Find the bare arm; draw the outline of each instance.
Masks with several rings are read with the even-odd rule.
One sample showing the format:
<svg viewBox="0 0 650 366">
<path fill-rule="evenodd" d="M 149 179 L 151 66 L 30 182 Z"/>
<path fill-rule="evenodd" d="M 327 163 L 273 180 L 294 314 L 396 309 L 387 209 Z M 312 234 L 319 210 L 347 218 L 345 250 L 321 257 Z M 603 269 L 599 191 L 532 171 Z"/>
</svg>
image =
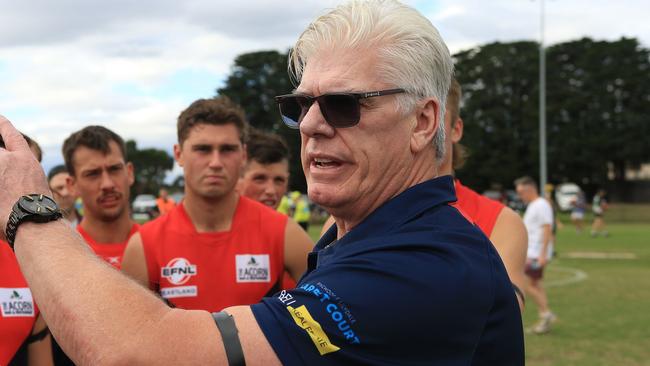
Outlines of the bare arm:
<svg viewBox="0 0 650 366">
<path fill-rule="evenodd" d="M 140 233 L 135 233 L 130 239 L 125 250 L 123 257 L 121 271 L 147 288 L 154 289 L 153 284 L 149 283 L 148 271 L 141 237 Z"/>
<path fill-rule="evenodd" d="M 505 207 L 501 212 L 498 217 L 492 232 L 490 239 L 497 250 L 503 261 L 510 279 L 512 283 L 522 291 L 525 289 L 525 275 L 524 273 L 528 243 L 527 232 L 522 220 L 519 215 L 509 208 Z M 518 296 L 520 308 L 523 312 L 524 307 L 523 299 Z"/>
<path fill-rule="evenodd" d="M 288 219 L 285 231 L 285 244 L 284 248 L 285 268 L 294 280 L 298 281 L 305 272 L 307 267 L 307 255 L 314 248 L 314 243 L 308 235 L 296 222 L 291 219 Z"/>
<path fill-rule="evenodd" d="M 33 366 L 53 366 L 51 339 L 51 335 L 49 333 L 42 339 L 36 340 L 29 344 L 27 349 L 28 355 L 28 365 Z M 42 314 L 39 314 L 32 331 L 32 335 L 37 334 L 47 329 L 47 326 L 43 318 Z"/>
<path fill-rule="evenodd" d="M 188 311 L 169 308 L 149 291 L 128 278 L 94 255 L 81 237 L 61 220 L 42 224 L 25 222 L 19 227 L 15 242 L 15 252 L 23 273 L 50 329 L 65 351 L 75 363 L 82 365 L 195 364 L 227 364 L 220 334 L 209 313 L 202 311 Z M 0 150 L 0 211 L 0 239 L 4 238 L 4 232 L 11 207 L 22 194 L 33 193 L 50 194 L 43 170 L 32 155 L 25 141 L 7 120 L 0 116 L 0 133 L 8 148 Z M 248 308 L 231 310 L 239 326 L 239 333 L 247 359 L 263 361 L 268 365 L 279 364 Z"/>
<path fill-rule="evenodd" d="M 201 311 L 186 311 L 167 307 L 154 295 L 135 282 L 130 280 L 93 255 L 81 239 L 61 221 L 45 224 L 23 224 L 19 230 L 16 245 L 17 257 L 52 331 L 65 351 L 75 363 L 83 365 L 108 364 L 144 364 L 227 364 L 220 334 L 209 313 Z M 264 360 L 267 365 L 280 364 L 255 320 L 248 306 L 231 309 L 231 314 L 235 317 L 246 358 L 251 360 L 250 364 L 256 364 L 255 360 Z M 184 337 L 170 337 L 169 334 L 184 334 Z"/>
</svg>

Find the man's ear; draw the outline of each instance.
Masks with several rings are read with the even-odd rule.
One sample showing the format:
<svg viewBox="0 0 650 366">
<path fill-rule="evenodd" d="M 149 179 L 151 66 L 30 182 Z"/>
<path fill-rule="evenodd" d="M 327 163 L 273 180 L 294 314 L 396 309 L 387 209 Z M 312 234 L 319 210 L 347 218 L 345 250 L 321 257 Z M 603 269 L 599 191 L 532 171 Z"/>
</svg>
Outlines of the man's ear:
<svg viewBox="0 0 650 366">
<path fill-rule="evenodd" d="M 76 197 L 80 196 L 76 188 L 76 180 L 70 173 L 66 178 L 66 185 L 68 190 L 72 196 Z"/>
<path fill-rule="evenodd" d="M 127 162 L 126 165 L 127 173 L 128 177 L 129 187 L 133 185 L 135 181 L 134 172 L 134 166 L 131 162 Z"/>
<path fill-rule="evenodd" d="M 452 143 L 457 143 L 461 140 L 463 135 L 464 123 L 462 119 L 463 118 L 458 117 L 455 122 L 452 126 L 450 136 L 446 137 L 451 139 Z"/>
<path fill-rule="evenodd" d="M 173 149 L 173 153 L 175 161 L 177 162 L 180 167 L 183 167 L 181 152 L 181 145 L 179 144 L 174 144 Z"/>
<path fill-rule="evenodd" d="M 437 101 L 432 98 L 425 99 L 423 105 L 416 107 L 416 123 L 411 135 L 411 150 L 413 153 L 417 153 L 430 146 L 441 122 L 438 115 L 439 105 Z"/>
</svg>

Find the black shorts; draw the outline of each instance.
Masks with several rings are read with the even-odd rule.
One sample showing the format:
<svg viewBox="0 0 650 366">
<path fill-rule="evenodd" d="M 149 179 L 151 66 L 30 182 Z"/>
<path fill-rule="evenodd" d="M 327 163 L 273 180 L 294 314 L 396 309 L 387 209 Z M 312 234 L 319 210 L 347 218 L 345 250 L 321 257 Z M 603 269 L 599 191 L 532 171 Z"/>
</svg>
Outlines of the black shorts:
<svg viewBox="0 0 650 366">
<path fill-rule="evenodd" d="M 525 269 L 525 274 L 532 279 L 537 280 L 541 279 L 543 278 L 544 266 L 540 266 L 535 263 L 536 262 L 530 262 L 532 263 L 527 263 Z"/>
</svg>

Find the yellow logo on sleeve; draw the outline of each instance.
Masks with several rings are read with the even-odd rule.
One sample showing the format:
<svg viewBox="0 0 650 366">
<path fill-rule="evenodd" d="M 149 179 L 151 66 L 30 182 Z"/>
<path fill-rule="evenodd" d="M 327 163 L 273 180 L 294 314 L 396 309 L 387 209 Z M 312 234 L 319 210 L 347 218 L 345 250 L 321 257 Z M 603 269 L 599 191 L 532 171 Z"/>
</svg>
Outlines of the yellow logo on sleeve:
<svg viewBox="0 0 650 366">
<path fill-rule="evenodd" d="M 338 351 L 340 348 L 332 344 L 320 325 L 311 315 L 304 304 L 296 308 L 287 305 L 287 309 L 298 326 L 305 330 L 318 350 L 321 356 L 330 353 Z"/>
</svg>

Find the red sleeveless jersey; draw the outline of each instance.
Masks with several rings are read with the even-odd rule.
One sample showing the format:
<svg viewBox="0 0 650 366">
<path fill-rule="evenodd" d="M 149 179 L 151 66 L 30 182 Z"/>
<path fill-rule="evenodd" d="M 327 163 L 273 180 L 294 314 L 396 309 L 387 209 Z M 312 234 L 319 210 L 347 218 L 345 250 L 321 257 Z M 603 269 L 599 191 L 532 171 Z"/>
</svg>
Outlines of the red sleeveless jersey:
<svg viewBox="0 0 650 366">
<path fill-rule="evenodd" d="M 32 296 L 32 294 L 21 272 L 16 258 L 14 253 L 6 242 L 0 240 L 0 365 L 7 365 L 25 340 L 31 334 L 38 312 L 38 310 Z"/>
<path fill-rule="evenodd" d="M 229 231 L 205 233 L 198 233 L 181 203 L 167 214 L 143 225 L 140 230 L 151 287 L 174 306 L 185 309 L 199 309 L 214 312 L 233 305 L 245 305 L 258 302 L 266 295 L 279 291 L 284 270 L 284 242 L 287 217 L 260 203 L 240 196 Z"/>
<path fill-rule="evenodd" d="M 97 243 L 80 225 L 76 226 L 78 231 L 97 256 L 98 256 L 119 270 L 120 269 L 124 251 L 128 242 L 132 235 L 139 231 L 139 224 L 133 224 L 129 233 L 125 241 L 118 243 Z"/>
<path fill-rule="evenodd" d="M 453 205 L 470 221 L 476 224 L 487 237 L 490 237 L 499 214 L 505 206 L 501 203 L 479 194 L 471 189 L 464 186 L 456 178 L 455 183 L 455 187 L 457 198 L 457 202 Z"/>
</svg>

